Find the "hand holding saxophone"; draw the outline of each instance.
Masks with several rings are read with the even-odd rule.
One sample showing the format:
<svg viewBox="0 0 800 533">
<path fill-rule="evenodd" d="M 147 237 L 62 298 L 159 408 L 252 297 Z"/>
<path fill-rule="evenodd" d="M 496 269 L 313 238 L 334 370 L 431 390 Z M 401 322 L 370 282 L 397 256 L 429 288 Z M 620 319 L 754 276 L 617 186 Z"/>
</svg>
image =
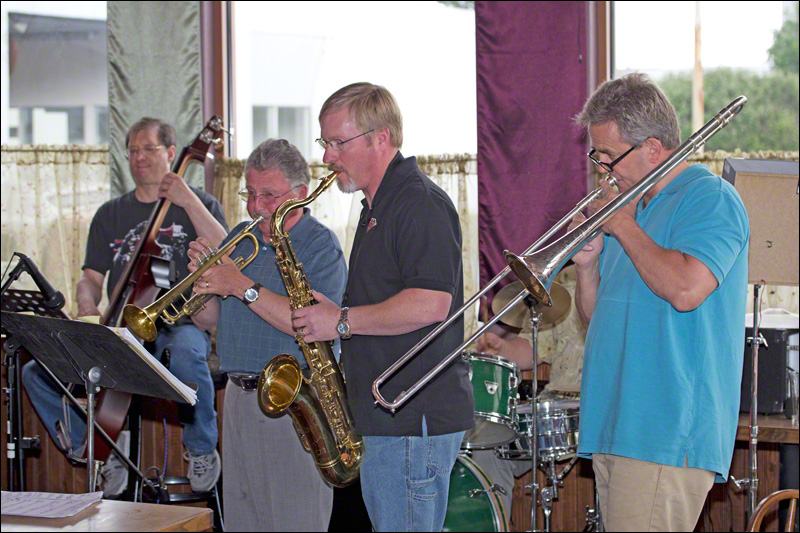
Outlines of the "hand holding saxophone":
<svg viewBox="0 0 800 533">
<path fill-rule="evenodd" d="M 312 294 L 318 303 L 315 305 L 303 307 L 292 311 L 292 326 L 294 330 L 303 335 L 305 342 L 310 342 L 333 340 L 339 337 L 337 327 L 341 312 L 339 307 L 321 293 L 312 290 Z"/>
<path fill-rule="evenodd" d="M 230 257 L 233 247 L 218 260 L 222 263 L 210 267 L 197 279 L 192 291 L 197 294 L 213 294 L 221 296 L 227 296 L 232 295 L 241 299 L 245 291 L 253 285 L 253 281 L 245 276 Z M 218 251 L 211 247 L 210 243 L 205 237 L 199 237 L 197 241 L 192 241 L 187 251 L 190 261 L 188 268 L 191 272 L 195 272 L 200 266 L 200 262 Z"/>
</svg>

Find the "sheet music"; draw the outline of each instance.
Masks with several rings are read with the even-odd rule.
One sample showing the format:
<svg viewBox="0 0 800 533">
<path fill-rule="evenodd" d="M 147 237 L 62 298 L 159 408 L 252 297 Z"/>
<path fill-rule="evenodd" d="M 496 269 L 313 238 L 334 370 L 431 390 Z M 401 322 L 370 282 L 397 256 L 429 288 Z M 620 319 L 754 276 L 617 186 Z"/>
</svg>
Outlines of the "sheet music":
<svg viewBox="0 0 800 533">
<path fill-rule="evenodd" d="M 73 516 L 102 499 L 103 491 L 81 494 L 69 494 L 38 492 L 14 492 L 2 491 L 2 515 L 8 515 L 47 518 L 64 518 Z"/>
<path fill-rule="evenodd" d="M 197 398 L 196 391 L 192 389 L 177 378 L 171 373 L 152 355 L 146 350 L 132 333 L 126 328 L 119 328 L 107 326 L 127 344 L 154 370 L 165 380 L 192 406 L 196 404 Z"/>
</svg>

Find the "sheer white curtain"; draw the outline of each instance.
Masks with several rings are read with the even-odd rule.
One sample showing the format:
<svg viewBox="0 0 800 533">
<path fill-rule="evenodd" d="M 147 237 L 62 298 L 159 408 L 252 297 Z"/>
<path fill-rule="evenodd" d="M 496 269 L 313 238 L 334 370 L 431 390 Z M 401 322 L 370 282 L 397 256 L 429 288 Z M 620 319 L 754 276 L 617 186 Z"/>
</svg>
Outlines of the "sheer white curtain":
<svg viewBox="0 0 800 533">
<path fill-rule="evenodd" d="M 109 199 L 109 146 L 52 146 L 48 145 L 30 146 L 3 146 L 2 148 L 2 183 L 1 187 L 2 239 L 0 258 L 4 270 L 14 252 L 20 252 L 32 258 L 41 271 L 54 287 L 62 292 L 66 298 L 65 311 L 74 316 L 78 309 L 74 300 L 76 283 L 80 278 L 89 226 L 94 213 L 101 204 Z M 29 276 L 25 275 L 15 284 L 15 288 L 36 289 Z"/>
<path fill-rule="evenodd" d="M 478 291 L 477 174 L 477 160 L 474 154 L 418 156 L 418 162 L 423 172 L 448 193 L 458 211 L 462 229 L 462 252 L 464 268 L 464 294 L 466 299 Z M 361 208 L 362 193 L 345 194 L 332 187 L 309 206 L 312 214 L 321 222 L 332 229 L 338 238 L 348 259 L 351 250 Z M 244 187 L 244 161 L 232 159 L 219 159 L 216 166 L 217 178 L 215 193 L 222 203 L 230 227 L 248 217 L 244 204 L 234 193 Z M 319 184 L 318 180 L 328 174 L 326 165 L 315 161 L 310 164 L 313 179 L 311 185 L 312 190 Z M 477 328 L 477 309 L 465 315 L 465 332 L 469 334 Z"/>
<path fill-rule="evenodd" d="M 78 310 L 74 300 L 75 286 L 80 276 L 90 222 L 97 208 L 110 197 L 109 151 L 107 146 L 4 146 L 2 150 L 1 224 L 0 265 L 4 270 L 15 250 L 30 256 L 53 285 L 65 294 L 67 312 L 73 314 Z M 478 292 L 477 165 L 475 155 L 418 156 L 421 169 L 449 194 L 458 210 L 462 227 L 465 299 Z M 334 187 L 311 205 L 315 217 L 335 231 L 348 257 L 361 207 L 362 194 L 346 195 Z M 216 195 L 223 205 L 230 227 L 247 218 L 245 207 L 236 194 L 243 186 L 243 160 L 221 159 L 217 161 Z M 763 308 L 775 307 L 798 313 L 798 287 L 766 286 L 764 290 Z M 724 159 L 732 154 L 714 153 L 695 160 L 711 165 L 713 171 L 720 172 Z M 798 153 L 760 153 L 734 155 L 738 157 L 776 158 L 797 160 Z M 465 332 L 475 331 L 477 309 L 466 315 Z M 322 163 L 311 163 L 312 175 L 318 178 L 327 173 Z M 14 286 L 35 289 L 27 275 Z M 752 307 L 752 295 L 748 299 L 748 312 Z"/>
</svg>

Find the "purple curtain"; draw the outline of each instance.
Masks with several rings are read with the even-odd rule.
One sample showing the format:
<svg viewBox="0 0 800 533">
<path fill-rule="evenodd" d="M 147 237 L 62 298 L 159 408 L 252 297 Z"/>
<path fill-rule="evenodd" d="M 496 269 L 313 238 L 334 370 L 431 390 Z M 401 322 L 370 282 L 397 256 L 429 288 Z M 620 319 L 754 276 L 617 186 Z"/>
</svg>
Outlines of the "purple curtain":
<svg viewBox="0 0 800 533">
<path fill-rule="evenodd" d="M 475 4 L 476 24 L 478 143 L 479 241 L 481 288 L 507 265 L 502 254 L 505 249 L 521 253 L 576 205 L 586 193 L 587 162 L 585 134 L 573 123 L 573 117 L 580 112 L 587 96 L 586 2 L 501 2 L 479 1 Z M 515 280 L 511 273 L 489 295 L 490 300 L 499 288 Z"/>
</svg>

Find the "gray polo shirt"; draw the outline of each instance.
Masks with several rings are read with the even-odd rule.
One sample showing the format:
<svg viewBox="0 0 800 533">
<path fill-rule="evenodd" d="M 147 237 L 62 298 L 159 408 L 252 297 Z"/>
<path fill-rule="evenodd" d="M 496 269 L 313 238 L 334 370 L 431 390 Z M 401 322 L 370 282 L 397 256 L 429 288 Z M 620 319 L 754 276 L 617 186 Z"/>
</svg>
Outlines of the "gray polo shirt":
<svg viewBox="0 0 800 533">
<path fill-rule="evenodd" d="M 294 337 L 279 331 L 252 311 L 239 298 L 230 297 L 220 300 L 221 306 L 217 332 L 217 352 L 220 358 L 221 370 L 225 372 L 259 373 L 270 360 L 277 355 L 287 353 L 297 358 L 303 367 L 307 367 L 304 356 Z M 347 270 L 342 250 L 334 233 L 312 216 L 305 207 L 303 216 L 289 232 L 290 240 L 296 256 L 302 264 L 312 289 L 322 293 L 335 303 L 340 304 L 345 287 Z M 260 231 L 255 231 L 260 248 L 258 256 L 243 270 L 244 274 L 273 292 L 285 296 L 287 292 L 276 266 L 275 250 L 271 243 L 264 243 Z M 252 241 L 247 239 L 240 242 L 231 257 L 248 257 L 253 251 Z M 239 233 L 249 222 L 243 222 L 234 229 L 224 242 Z M 334 353 L 338 360 L 339 344 L 338 338 L 334 347 Z"/>
</svg>

